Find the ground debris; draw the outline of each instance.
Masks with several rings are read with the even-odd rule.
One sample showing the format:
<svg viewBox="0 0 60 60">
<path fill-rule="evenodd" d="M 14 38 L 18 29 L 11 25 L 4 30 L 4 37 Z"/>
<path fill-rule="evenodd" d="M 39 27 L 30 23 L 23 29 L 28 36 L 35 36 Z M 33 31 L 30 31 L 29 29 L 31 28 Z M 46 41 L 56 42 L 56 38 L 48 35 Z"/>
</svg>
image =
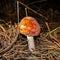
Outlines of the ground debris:
<svg viewBox="0 0 60 60">
<path fill-rule="evenodd" d="M 4 28 L 2 29 L 1 27 L 2 31 L 0 31 L 0 60 L 60 60 L 60 48 L 57 46 L 58 45 L 53 42 L 55 41 L 50 41 L 52 40 L 48 38 L 43 36 L 44 35 L 39 34 L 41 35 L 37 37 L 35 41 L 36 51 L 33 55 L 28 49 L 27 37 L 26 39 L 26 37 L 20 34 L 18 29 L 16 25 L 16 27 L 14 26 L 13 26 L 10 28 L 6 30 L 3 26 L 0 26 Z"/>
</svg>

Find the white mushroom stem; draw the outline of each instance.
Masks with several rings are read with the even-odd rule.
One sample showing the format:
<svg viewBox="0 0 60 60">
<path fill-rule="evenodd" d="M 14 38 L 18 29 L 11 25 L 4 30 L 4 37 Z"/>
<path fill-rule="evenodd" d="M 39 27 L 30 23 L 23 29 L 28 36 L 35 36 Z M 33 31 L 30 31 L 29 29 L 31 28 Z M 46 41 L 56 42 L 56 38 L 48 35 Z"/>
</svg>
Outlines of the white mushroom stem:
<svg viewBox="0 0 60 60">
<path fill-rule="evenodd" d="M 28 46 L 29 50 L 32 52 L 36 51 L 35 50 L 34 38 L 31 36 L 27 36 Z"/>
</svg>

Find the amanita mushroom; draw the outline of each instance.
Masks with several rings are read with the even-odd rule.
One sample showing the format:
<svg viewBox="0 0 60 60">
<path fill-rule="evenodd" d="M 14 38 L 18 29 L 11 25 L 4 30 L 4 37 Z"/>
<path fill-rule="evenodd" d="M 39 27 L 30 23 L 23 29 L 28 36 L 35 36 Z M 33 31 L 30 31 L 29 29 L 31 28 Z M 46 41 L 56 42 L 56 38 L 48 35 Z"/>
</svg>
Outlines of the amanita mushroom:
<svg viewBox="0 0 60 60">
<path fill-rule="evenodd" d="M 26 17 L 25 17 L 20 21 L 22 22 L 19 22 L 18 26 L 21 34 L 25 34 L 23 35 L 27 36 L 28 46 L 30 51 L 33 52 L 35 51 L 35 47 L 34 40 L 33 36 L 35 36 L 39 35 L 40 29 L 40 27 L 38 23 L 35 18 L 28 16 Z"/>
</svg>

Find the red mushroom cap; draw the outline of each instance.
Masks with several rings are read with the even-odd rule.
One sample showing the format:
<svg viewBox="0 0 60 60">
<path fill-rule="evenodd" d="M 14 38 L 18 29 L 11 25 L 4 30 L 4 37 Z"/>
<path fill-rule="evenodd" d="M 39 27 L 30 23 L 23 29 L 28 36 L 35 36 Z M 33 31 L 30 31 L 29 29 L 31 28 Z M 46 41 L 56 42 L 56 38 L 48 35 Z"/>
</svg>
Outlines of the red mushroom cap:
<svg viewBox="0 0 60 60">
<path fill-rule="evenodd" d="M 40 31 L 40 27 L 38 23 L 35 18 L 31 17 L 27 16 L 29 17 L 25 17 L 20 21 L 22 22 L 19 22 L 18 26 L 21 34 L 32 36 L 37 36 L 38 35 Z"/>
</svg>

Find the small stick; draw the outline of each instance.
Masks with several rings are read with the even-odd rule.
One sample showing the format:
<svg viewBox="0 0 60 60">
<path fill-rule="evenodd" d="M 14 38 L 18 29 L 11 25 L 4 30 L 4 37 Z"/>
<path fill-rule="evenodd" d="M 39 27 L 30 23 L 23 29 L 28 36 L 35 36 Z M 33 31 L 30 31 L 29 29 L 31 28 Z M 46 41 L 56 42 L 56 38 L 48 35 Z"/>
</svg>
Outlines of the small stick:
<svg viewBox="0 0 60 60">
<path fill-rule="evenodd" d="M 5 28 L 1 25 L 0 24 L 0 28 L 5 32 L 6 32 Z"/>
<path fill-rule="evenodd" d="M 46 19 L 44 20 L 48 20 L 49 19 L 36 11 L 32 9 L 23 3 L 19 1 L 19 3 L 26 7 L 26 8 L 30 10 L 36 14 L 37 14 L 42 17 Z"/>
<path fill-rule="evenodd" d="M 55 45 L 56 43 L 58 47 L 59 46 L 60 48 L 60 45 L 58 44 L 60 44 L 58 40 L 58 39 L 53 36 L 52 35 L 51 33 L 49 34 L 51 38 L 55 40 L 56 41 Z M 47 27 L 49 32 L 50 32 L 50 29 L 47 22 L 45 22 L 45 23 Z"/>
<path fill-rule="evenodd" d="M 17 18 L 19 24 L 19 1 L 17 1 Z"/>
<path fill-rule="evenodd" d="M 25 8 L 25 11 L 27 17 L 28 15 L 27 8 Z"/>
<path fill-rule="evenodd" d="M 19 31 L 18 31 L 16 36 L 13 40 L 13 41 L 10 46 L 9 46 L 3 50 L 1 51 L 0 52 L 1 55 L 5 53 L 6 51 L 10 51 L 9 50 L 17 40 L 18 34 L 19 36 Z"/>
</svg>

